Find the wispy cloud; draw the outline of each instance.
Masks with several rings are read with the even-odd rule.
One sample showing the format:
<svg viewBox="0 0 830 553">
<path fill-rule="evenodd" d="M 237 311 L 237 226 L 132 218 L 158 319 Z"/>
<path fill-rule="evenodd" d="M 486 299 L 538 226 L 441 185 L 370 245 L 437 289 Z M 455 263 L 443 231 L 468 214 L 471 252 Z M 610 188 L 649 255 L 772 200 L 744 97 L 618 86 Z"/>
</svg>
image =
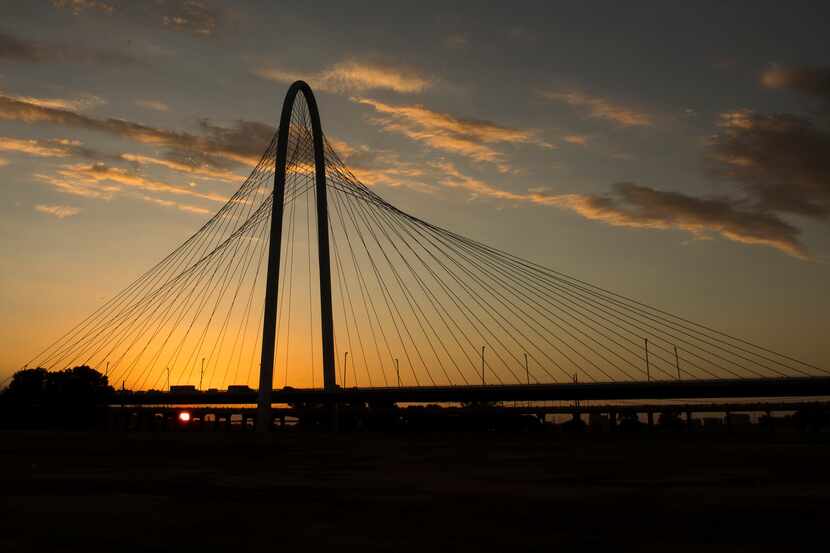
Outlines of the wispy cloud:
<svg viewBox="0 0 830 553">
<path fill-rule="evenodd" d="M 60 62 L 65 63 L 95 63 L 117 65 L 123 65 L 142 64 L 139 60 L 128 54 L 112 49 L 103 49 L 89 48 L 79 44 L 53 43 L 17 37 L 8 33 L 0 32 L 0 59 L 17 62 L 36 63 Z"/>
<path fill-rule="evenodd" d="M 126 19 L 141 24 L 157 25 L 171 30 L 187 32 L 197 36 L 210 36 L 216 31 L 222 12 L 198 0 L 158 0 L 151 2 L 135 2 L 131 0 L 51 0 L 54 8 L 68 10 L 77 17 L 87 12 Z"/>
<path fill-rule="evenodd" d="M 573 107 L 587 111 L 590 117 L 608 120 L 623 126 L 653 126 L 653 118 L 648 114 L 622 105 L 605 98 L 589 95 L 584 92 L 573 91 L 541 91 L 542 98 L 553 101 L 563 102 Z"/>
<path fill-rule="evenodd" d="M 411 139 L 422 142 L 432 148 L 465 156 L 476 161 L 496 163 L 502 171 L 510 170 L 504 159 L 504 154 L 495 148 L 494 144 L 531 144 L 546 148 L 554 147 L 540 138 L 537 130 L 506 127 L 488 121 L 459 118 L 450 114 L 433 111 L 421 105 L 393 105 L 367 98 L 355 97 L 354 101 L 371 107 L 382 116 L 373 120 L 386 131 L 401 134 Z"/>
<path fill-rule="evenodd" d="M 53 140 L 17 139 L 9 137 L 0 137 L 0 151 L 25 154 L 40 157 L 65 157 L 69 155 L 68 146 L 72 145 L 71 141 Z"/>
<path fill-rule="evenodd" d="M 256 122 L 240 120 L 232 127 L 221 126 L 204 119 L 199 122 L 200 134 L 175 131 L 145 125 L 121 119 L 94 117 L 75 110 L 38 105 L 37 101 L 0 94 L 0 118 L 28 123 L 48 123 L 69 128 L 81 128 L 109 134 L 144 144 L 165 148 L 165 157 L 172 161 L 197 167 L 202 166 L 224 169 L 237 165 L 251 166 L 257 163 L 265 146 L 269 143 L 274 131 L 271 126 Z"/>
<path fill-rule="evenodd" d="M 34 206 L 34 209 L 39 212 L 53 216 L 59 219 L 62 219 L 73 216 L 81 212 L 80 208 L 66 205 L 55 205 L 39 204 Z"/>
<path fill-rule="evenodd" d="M 136 100 L 136 105 L 143 108 L 158 111 L 165 112 L 169 111 L 169 107 L 166 103 L 156 100 Z"/>
<path fill-rule="evenodd" d="M 183 204 L 172 200 L 159 198 L 146 195 L 142 195 L 141 199 L 147 202 L 164 207 L 169 207 L 177 209 L 184 212 L 199 214 L 204 215 L 212 212 L 208 209 L 187 204 Z"/>
<path fill-rule="evenodd" d="M 187 164 L 168 159 L 156 158 L 155 157 L 128 153 L 120 156 L 123 160 L 143 165 L 154 165 L 164 167 L 172 171 L 189 174 L 197 177 L 201 177 L 230 182 L 238 182 L 243 178 L 231 171 L 204 166 Z"/>
<path fill-rule="evenodd" d="M 8 160 L 1 158 L 0 159 L 0 167 L 6 166 L 10 164 L 9 163 Z"/>
<path fill-rule="evenodd" d="M 54 174 L 37 173 L 35 177 L 62 192 L 84 197 L 108 200 L 125 188 L 146 193 L 159 193 L 194 198 L 216 202 L 226 202 L 227 196 L 200 190 L 194 186 L 181 186 L 153 179 L 127 169 L 111 166 L 101 163 L 91 164 L 67 164 L 60 166 Z"/>
<path fill-rule="evenodd" d="M 583 146 L 587 145 L 589 140 L 588 136 L 584 135 L 572 134 L 562 136 L 562 140 L 567 143 L 577 145 Z"/>
<path fill-rule="evenodd" d="M 734 242 L 771 247 L 798 258 L 807 259 L 809 255 L 799 239 L 800 231 L 774 214 L 754 209 L 744 201 L 725 197 L 699 198 L 675 192 L 663 191 L 634 183 L 619 183 L 613 186 L 613 193 L 605 195 L 568 194 L 548 194 L 541 188 L 522 193 L 502 189 L 463 173 L 450 163 L 443 162 L 436 165 L 445 175 L 440 182 L 446 187 L 468 191 L 473 198 L 485 198 L 557 207 L 571 211 L 585 218 L 619 227 L 666 230 L 672 229 L 685 231 L 697 238 L 705 238 L 714 234 Z"/>
<path fill-rule="evenodd" d="M 263 78 L 280 82 L 290 83 L 299 80 L 305 80 L 316 89 L 334 92 L 362 92 L 370 90 L 389 90 L 400 93 L 420 93 L 431 85 L 431 81 L 415 70 L 410 68 L 387 65 L 377 63 L 351 60 L 342 62 L 316 73 L 295 72 L 273 67 L 264 67 L 256 69 L 254 73 Z"/>
<path fill-rule="evenodd" d="M 794 90 L 806 95 L 815 97 L 830 103 L 830 67 L 814 67 L 800 66 L 798 67 L 772 67 L 763 72 L 761 79 L 762 84 L 767 88 L 778 89 L 785 88 Z"/>
</svg>

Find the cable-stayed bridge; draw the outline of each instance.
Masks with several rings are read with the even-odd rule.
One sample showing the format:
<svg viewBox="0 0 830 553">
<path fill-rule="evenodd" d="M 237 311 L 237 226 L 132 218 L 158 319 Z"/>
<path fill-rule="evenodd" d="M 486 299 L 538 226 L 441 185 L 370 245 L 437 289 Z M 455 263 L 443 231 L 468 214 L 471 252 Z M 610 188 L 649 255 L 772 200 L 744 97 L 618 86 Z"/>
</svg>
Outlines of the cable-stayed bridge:
<svg viewBox="0 0 830 553">
<path fill-rule="evenodd" d="M 267 424 L 271 403 L 291 400 L 490 401 L 509 399 L 645 399 L 830 395 L 829 371 L 520 258 L 432 224 L 392 206 L 352 174 L 322 132 L 316 101 L 307 83 L 296 82 L 286 96 L 279 128 L 255 168 L 223 207 L 180 246 L 28 363 L 54 370 L 84 364 L 105 372 L 114 385 L 135 390 L 169 390 L 172 385 L 193 385 L 197 391 L 185 397 L 191 402 L 258 401 L 261 424 Z M 219 391 L 238 385 L 251 387 L 240 395 Z M 143 398 L 160 397 L 159 393 L 145 392 Z"/>
</svg>

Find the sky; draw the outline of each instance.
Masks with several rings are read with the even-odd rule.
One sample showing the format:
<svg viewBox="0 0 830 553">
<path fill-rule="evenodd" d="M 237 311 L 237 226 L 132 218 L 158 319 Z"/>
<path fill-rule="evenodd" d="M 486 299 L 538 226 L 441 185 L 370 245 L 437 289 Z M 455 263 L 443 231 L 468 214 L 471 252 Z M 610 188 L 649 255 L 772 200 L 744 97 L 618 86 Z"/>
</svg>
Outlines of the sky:
<svg viewBox="0 0 830 553">
<path fill-rule="evenodd" d="M 823 367 L 830 367 L 830 264 L 830 59 L 830 8 L 820 2 L 638 2 L 514 2 L 488 6 L 474 2 L 316 2 L 282 2 L 167 0 L 0 0 L 0 367 L 1 380 L 182 242 L 229 198 L 265 150 L 277 123 L 283 95 L 292 81 L 304 78 L 315 91 L 325 133 L 356 176 L 391 203 L 426 220 L 533 261 Z"/>
</svg>

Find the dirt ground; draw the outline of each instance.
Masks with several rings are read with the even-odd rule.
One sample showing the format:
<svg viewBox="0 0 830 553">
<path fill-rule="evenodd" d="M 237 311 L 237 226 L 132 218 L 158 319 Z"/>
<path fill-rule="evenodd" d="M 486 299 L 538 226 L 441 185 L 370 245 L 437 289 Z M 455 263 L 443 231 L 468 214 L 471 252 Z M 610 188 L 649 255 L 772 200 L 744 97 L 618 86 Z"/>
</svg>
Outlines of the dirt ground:
<svg viewBox="0 0 830 553">
<path fill-rule="evenodd" d="M 830 517 L 830 435 L 649 435 L 643 436 L 468 433 L 389 435 L 368 433 L 334 434 L 289 432 L 264 438 L 251 434 L 80 434 L 1 432 L 0 437 L 0 551 L 9 553 L 205 551 L 507 551 L 580 550 L 680 552 L 812 551 L 825 549 Z"/>
</svg>

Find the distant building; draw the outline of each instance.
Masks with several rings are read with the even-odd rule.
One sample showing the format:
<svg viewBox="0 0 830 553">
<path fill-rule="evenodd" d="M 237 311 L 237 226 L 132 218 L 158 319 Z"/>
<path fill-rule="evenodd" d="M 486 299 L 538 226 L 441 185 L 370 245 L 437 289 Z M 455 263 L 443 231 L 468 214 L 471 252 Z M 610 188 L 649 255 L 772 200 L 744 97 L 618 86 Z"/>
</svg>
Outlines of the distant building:
<svg viewBox="0 0 830 553">
<path fill-rule="evenodd" d="M 195 392 L 197 391 L 195 385 L 174 385 L 170 387 L 170 392 L 176 393 L 176 392 L 180 393 L 185 392 L 183 393 Z"/>
<path fill-rule="evenodd" d="M 254 391 L 253 389 L 246 385 L 229 385 L 227 389 L 228 392 L 250 392 Z"/>
</svg>

